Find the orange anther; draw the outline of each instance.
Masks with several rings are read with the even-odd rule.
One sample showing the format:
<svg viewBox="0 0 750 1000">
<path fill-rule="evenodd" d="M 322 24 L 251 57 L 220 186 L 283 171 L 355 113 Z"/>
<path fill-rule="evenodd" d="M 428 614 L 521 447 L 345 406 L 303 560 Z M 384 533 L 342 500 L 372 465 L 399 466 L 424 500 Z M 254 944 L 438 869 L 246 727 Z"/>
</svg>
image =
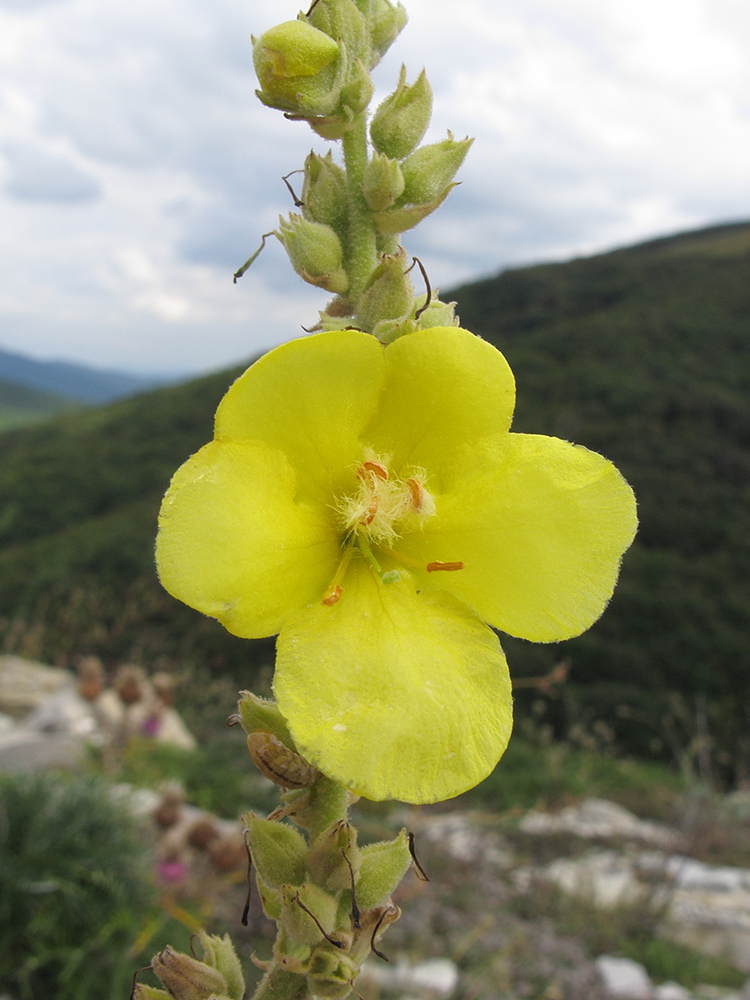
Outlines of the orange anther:
<svg viewBox="0 0 750 1000">
<path fill-rule="evenodd" d="M 387 467 L 383 464 L 375 460 L 367 460 L 357 469 L 357 474 L 360 478 L 364 478 L 365 474 L 369 473 L 382 480 L 388 480 L 389 477 Z"/>
<path fill-rule="evenodd" d="M 465 564 L 459 561 L 453 562 L 447 562 L 435 561 L 428 564 L 426 568 L 426 572 L 443 571 L 455 571 L 465 569 Z"/>
<path fill-rule="evenodd" d="M 422 483 L 417 479 L 412 477 L 406 482 L 411 495 L 412 503 L 415 509 L 419 511 L 422 507 L 424 502 L 425 491 Z"/>
<path fill-rule="evenodd" d="M 377 494 L 373 493 L 371 496 L 370 506 L 367 513 L 361 521 L 362 524 L 367 525 L 371 523 L 377 514 L 379 503 Z"/>
<path fill-rule="evenodd" d="M 334 585 L 324 597 L 321 603 L 325 606 L 331 606 L 336 604 L 339 600 L 343 592 L 342 586 Z"/>
</svg>

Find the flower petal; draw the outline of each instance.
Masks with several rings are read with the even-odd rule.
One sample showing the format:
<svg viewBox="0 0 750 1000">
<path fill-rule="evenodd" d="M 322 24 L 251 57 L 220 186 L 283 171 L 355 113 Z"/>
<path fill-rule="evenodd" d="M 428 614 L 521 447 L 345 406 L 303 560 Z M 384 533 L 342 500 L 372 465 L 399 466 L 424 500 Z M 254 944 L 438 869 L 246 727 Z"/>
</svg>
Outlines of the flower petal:
<svg viewBox="0 0 750 1000">
<path fill-rule="evenodd" d="M 495 635 L 467 608 L 446 593 L 417 593 L 407 573 L 399 582 L 387 586 L 381 583 L 363 560 L 354 560 L 345 578 L 343 594 L 337 604 L 326 608 L 318 601 L 292 617 L 279 635 L 274 692 L 300 752 L 324 773 L 359 794 L 376 801 L 391 798 L 414 803 L 439 801 L 456 795 L 475 785 L 491 772 L 508 743 L 512 724 L 510 680 L 503 652 Z"/>
<path fill-rule="evenodd" d="M 386 348 L 387 373 L 376 421 L 364 434 L 375 450 L 392 456 L 392 466 L 397 475 L 417 466 L 429 471 L 433 488 L 447 488 L 456 457 L 484 437 L 507 431 L 510 427 L 515 401 L 515 384 L 512 372 L 503 355 L 493 346 L 465 330 L 455 327 L 436 327 L 414 332 L 395 341 Z"/>
<path fill-rule="evenodd" d="M 442 587 L 459 597 L 496 628 L 531 641 L 556 641 L 579 635 L 600 616 L 612 594 L 622 555 L 633 539 L 637 525 L 636 506 L 632 490 L 609 460 L 582 447 L 547 436 L 510 434 L 487 443 L 473 454 L 473 470 L 465 467 L 454 489 L 437 500 L 437 513 L 421 533 L 404 538 L 398 549 L 421 561 L 464 561 L 465 569 L 451 573 L 418 574 L 419 587 Z"/>
<path fill-rule="evenodd" d="M 385 365 L 383 348 L 372 336 L 358 331 L 333 331 L 299 339 L 276 348 L 256 362 L 231 386 L 217 410 L 215 425 L 215 439 L 238 441 L 251 439 L 261 440 L 282 450 L 298 474 L 300 486 L 310 488 L 320 502 L 330 503 L 333 496 L 341 492 L 347 475 L 351 478 L 351 466 L 361 458 L 360 433 L 374 413 L 382 387 Z"/>
<path fill-rule="evenodd" d="M 207 615 L 218 618 L 230 632 L 250 639 L 277 633 L 290 612 L 323 594 L 337 566 L 339 542 L 327 510 L 295 503 L 296 476 L 283 453 L 258 442 L 211 442 L 194 455 L 176 472 L 162 505 L 156 549 L 158 570 L 163 586 L 174 596 Z"/>
</svg>

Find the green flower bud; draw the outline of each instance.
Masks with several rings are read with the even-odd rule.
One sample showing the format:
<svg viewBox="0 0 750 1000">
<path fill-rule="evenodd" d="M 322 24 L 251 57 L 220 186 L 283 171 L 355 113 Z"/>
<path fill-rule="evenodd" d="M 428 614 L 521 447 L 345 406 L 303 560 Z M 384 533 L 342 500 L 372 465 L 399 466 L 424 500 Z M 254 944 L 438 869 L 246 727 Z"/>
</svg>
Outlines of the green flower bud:
<svg viewBox="0 0 750 1000">
<path fill-rule="evenodd" d="M 288 221 L 281 218 L 279 230 L 274 233 L 284 245 L 294 269 L 306 282 L 338 294 L 345 292 L 348 287 L 348 278 L 342 266 L 343 254 L 341 243 L 334 229 L 327 225 L 307 220 L 300 215 L 290 214 Z"/>
<path fill-rule="evenodd" d="M 346 58 L 344 50 L 335 40 L 303 20 L 285 22 L 264 33 L 260 39 L 253 39 L 253 60 L 261 88 L 256 94 L 264 104 L 294 114 L 304 115 L 329 114 L 338 102 Z"/>
<path fill-rule="evenodd" d="M 295 745 L 289 732 L 286 721 L 272 700 L 261 698 L 248 691 L 241 691 L 238 706 L 238 712 L 241 725 L 248 735 L 256 731 L 270 732 L 275 736 L 290 749 L 295 749 Z"/>
<path fill-rule="evenodd" d="M 379 905 L 389 898 L 400 882 L 411 864 L 411 859 L 406 831 L 404 828 L 396 839 L 365 846 L 362 850 L 360 873 L 356 886 L 356 899 L 361 910 L 368 910 Z"/>
<path fill-rule="evenodd" d="M 406 85 L 406 68 L 402 66 L 398 85 L 395 91 L 382 102 L 375 113 L 370 128 L 371 139 L 376 150 L 394 159 L 401 159 L 407 156 L 415 149 L 425 133 L 430 120 L 432 108 L 432 92 L 431 87 L 423 70 L 413 85 Z"/>
<path fill-rule="evenodd" d="M 357 845 L 357 833 L 350 823 L 340 820 L 335 822 L 318 836 L 311 848 L 307 860 L 307 870 L 314 881 L 328 891 L 336 891 L 351 888 L 352 872 L 356 881 L 359 870 L 361 853 Z"/>
<path fill-rule="evenodd" d="M 260 896 L 263 910 L 265 914 L 269 919 L 276 920 L 280 918 L 282 908 L 280 891 L 272 889 L 265 884 L 260 877 L 256 875 L 256 882 Z"/>
<path fill-rule="evenodd" d="M 408 17 L 405 9 L 400 2 L 395 6 L 387 0 L 372 0 L 371 5 L 370 23 L 371 43 L 372 48 L 370 68 L 375 66 L 393 43 L 408 21 Z"/>
<path fill-rule="evenodd" d="M 266 885 L 277 889 L 284 885 L 298 886 L 304 882 L 306 868 L 305 863 L 307 851 L 307 843 L 302 834 L 287 824 L 261 819 L 250 812 L 244 819 L 253 862 L 260 877 Z"/>
<path fill-rule="evenodd" d="M 368 163 L 364 171 L 363 184 L 363 192 L 369 207 L 376 212 L 386 209 L 393 205 L 403 192 L 405 184 L 404 176 L 398 161 L 389 158 L 382 154 L 376 154 Z"/>
<path fill-rule="evenodd" d="M 163 990 L 143 984 L 136 984 L 133 994 L 132 1000 L 173 1000 L 172 996 Z"/>
<path fill-rule="evenodd" d="M 332 948 L 326 947 L 320 947 L 314 949 L 308 969 L 307 978 L 311 995 L 317 998 L 329 998 L 329 1000 L 342 1000 L 351 993 L 351 984 L 359 973 L 359 966 L 346 955 Z"/>
<path fill-rule="evenodd" d="M 240 963 L 233 945 L 227 933 L 222 937 L 215 935 L 210 935 L 201 929 L 198 935 L 204 950 L 203 962 L 215 969 L 223 976 L 226 983 L 226 991 L 231 1000 L 243 1000 L 245 992 L 245 984 Z"/>
<path fill-rule="evenodd" d="M 291 942 L 312 946 L 320 943 L 326 934 L 335 938 L 335 929 L 337 910 L 337 898 L 313 883 L 307 882 L 300 886 L 283 886 L 281 890 L 282 898 L 281 924 Z"/>
<path fill-rule="evenodd" d="M 343 121 L 350 121 L 358 114 L 366 109 L 373 95 L 374 87 L 369 73 L 365 66 L 360 59 L 356 59 L 351 68 L 348 80 L 340 92 L 340 114 Z"/>
<path fill-rule="evenodd" d="M 444 303 L 438 299 L 438 289 L 434 289 L 434 294 L 427 308 L 422 311 L 418 318 L 418 329 L 425 329 L 432 327 L 450 327 L 459 325 L 459 320 L 455 313 L 456 302 Z M 417 299 L 417 312 L 424 303 L 425 296 L 423 295 Z"/>
<path fill-rule="evenodd" d="M 413 332 L 418 328 L 417 323 L 412 317 L 404 317 L 397 320 L 384 320 L 377 323 L 372 331 L 373 336 L 384 346 L 403 336 Z"/>
<path fill-rule="evenodd" d="M 209 998 L 228 997 L 226 980 L 218 970 L 185 954 L 176 952 L 168 945 L 164 950 L 152 958 L 151 967 L 174 1000 L 209 1000 Z"/>
<path fill-rule="evenodd" d="M 385 235 L 396 235 L 416 226 L 440 206 L 455 185 L 451 184 L 446 187 L 442 194 L 431 202 L 426 204 L 408 205 L 396 205 L 389 209 L 375 213 L 373 217 L 376 225 L 380 232 Z"/>
<path fill-rule="evenodd" d="M 277 967 L 265 975 L 253 996 L 253 1000 L 309 1000 L 309 992 L 305 976 Z"/>
<path fill-rule="evenodd" d="M 325 224 L 340 232 L 344 229 L 348 215 L 348 199 L 346 174 L 333 160 L 330 150 L 323 158 L 312 151 L 305 161 L 305 178 L 302 191 L 303 213 L 308 220 Z"/>
<path fill-rule="evenodd" d="M 407 255 L 400 246 L 396 254 L 383 255 L 381 261 L 372 274 L 358 304 L 356 317 L 358 328 L 371 332 L 379 321 L 404 318 L 412 313 L 414 305 L 414 293 L 412 283 L 406 271 Z"/>
<path fill-rule="evenodd" d="M 337 41 L 343 41 L 351 58 L 367 59 L 369 55 L 367 24 L 363 15 L 352 0 L 319 0 L 307 19 L 308 23 Z"/>
<path fill-rule="evenodd" d="M 449 134 L 449 138 L 438 143 L 425 146 L 418 149 L 405 160 L 402 165 L 405 184 L 402 201 L 407 204 L 420 205 L 432 202 L 441 195 L 452 181 L 465 158 L 474 139 L 454 140 Z"/>
</svg>

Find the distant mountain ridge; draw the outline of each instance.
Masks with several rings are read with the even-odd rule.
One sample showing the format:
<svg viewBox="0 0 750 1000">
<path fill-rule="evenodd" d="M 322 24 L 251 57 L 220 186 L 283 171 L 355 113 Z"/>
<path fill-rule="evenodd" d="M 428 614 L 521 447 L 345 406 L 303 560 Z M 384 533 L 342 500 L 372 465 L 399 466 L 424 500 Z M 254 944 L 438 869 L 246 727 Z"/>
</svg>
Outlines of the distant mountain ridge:
<svg viewBox="0 0 750 1000">
<path fill-rule="evenodd" d="M 50 393 L 80 403 L 91 404 L 104 403 L 155 387 L 170 380 L 156 376 L 150 377 L 113 370 L 100 369 L 64 361 L 42 361 L 20 354 L 0 349 L 0 379 L 9 382 Z"/>
<path fill-rule="evenodd" d="M 571 679 L 556 698 L 521 689 L 516 704 L 529 706 L 536 731 L 547 725 L 604 740 L 608 732 L 619 747 L 688 761 L 709 741 L 713 767 L 750 779 L 750 404 L 750 222 L 682 234 L 588 258 L 511 270 L 452 291 L 464 326 L 496 345 L 508 358 L 517 380 L 516 432 L 550 434 L 587 446 L 613 460 L 636 490 L 641 530 L 626 557 L 614 598 L 600 621 L 582 637 L 560 644 L 536 645 L 502 637 L 514 676 L 542 676 L 564 657 L 571 661 Z M 0 435 L 0 647 L 51 661 L 73 661 L 80 653 L 98 653 L 110 664 L 133 658 L 179 669 L 190 663 L 232 677 L 244 688 L 273 660 L 272 642 L 246 643 L 163 593 L 155 576 L 153 550 L 157 511 L 169 478 L 188 455 L 210 439 L 215 408 L 237 369 Z"/>
</svg>

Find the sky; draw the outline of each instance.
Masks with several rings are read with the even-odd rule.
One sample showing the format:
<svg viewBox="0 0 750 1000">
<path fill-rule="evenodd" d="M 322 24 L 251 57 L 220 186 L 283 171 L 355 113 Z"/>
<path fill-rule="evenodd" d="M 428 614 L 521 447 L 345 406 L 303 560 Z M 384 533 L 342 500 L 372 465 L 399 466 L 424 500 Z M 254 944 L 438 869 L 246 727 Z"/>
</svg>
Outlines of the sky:
<svg viewBox="0 0 750 1000">
<path fill-rule="evenodd" d="M 238 362 L 297 335 L 314 322 L 328 295 L 301 283 L 274 239 L 236 287 L 230 276 L 292 206 L 280 177 L 301 165 L 311 147 L 323 153 L 328 146 L 303 123 L 291 123 L 256 100 L 250 36 L 297 15 L 297 6 L 281 0 L 0 0 L 0 347 L 32 356 L 153 374 L 198 373 Z M 403 239 L 406 249 L 423 260 L 433 285 L 443 289 L 514 266 L 590 254 L 677 231 L 750 218 L 750 2 L 737 0 L 405 0 L 410 23 L 374 73 L 378 101 L 394 88 L 402 61 L 412 81 L 424 66 L 436 97 L 427 141 L 469 135 L 476 138 L 455 189 L 441 210 Z"/>
</svg>

